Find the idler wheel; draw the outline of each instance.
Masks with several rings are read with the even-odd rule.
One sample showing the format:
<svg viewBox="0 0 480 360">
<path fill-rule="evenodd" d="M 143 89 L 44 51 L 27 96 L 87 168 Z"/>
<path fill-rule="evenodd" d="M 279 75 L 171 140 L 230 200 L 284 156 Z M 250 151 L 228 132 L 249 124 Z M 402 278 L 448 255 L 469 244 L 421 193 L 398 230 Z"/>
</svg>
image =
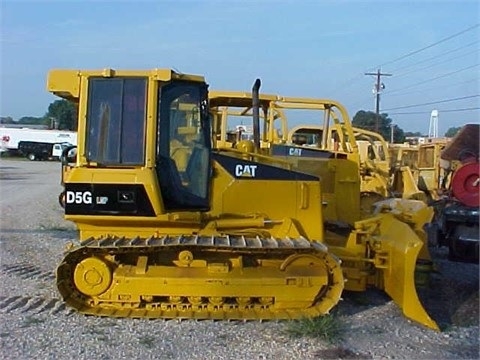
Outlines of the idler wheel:
<svg viewBox="0 0 480 360">
<path fill-rule="evenodd" d="M 109 288 L 112 281 L 112 273 L 108 265 L 102 260 L 98 258 L 92 257 L 82 260 L 76 267 L 74 273 L 74 281 L 75 285 L 80 292 L 88 296 L 97 296 L 105 292 Z"/>
</svg>

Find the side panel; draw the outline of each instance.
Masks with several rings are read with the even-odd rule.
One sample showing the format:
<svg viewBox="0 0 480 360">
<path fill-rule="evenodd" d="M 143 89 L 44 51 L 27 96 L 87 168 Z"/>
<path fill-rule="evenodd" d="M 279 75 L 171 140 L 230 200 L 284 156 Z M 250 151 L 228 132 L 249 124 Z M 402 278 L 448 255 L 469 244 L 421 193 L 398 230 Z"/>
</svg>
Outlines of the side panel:
<svg viewBox="0 0 480 360">
<path fill-rule="evenodd" d="M 232 214 L 245 217 L 262 216 L 268 219 L 265 229 L 275 236 L 283 236 L 291 230 L 290 226 L 295 227 L 308 239 L 323 241 L 323 228 L 320 196 L 320 187 L 318 179 L 314 176 L 229 156 L 214 154 L 214 177 L 212 187 L 212 209 L 210 213 L 213 217 L 218 216 Z"/>
<path fill-rule="evenodd" d="M 345 154 L 326 151 L 318 149 L 313 149 L 280 145 L 275 145 L 273 149 L 274 156 L 285 160 L 291 163 L 297 171 L 301 171 L 315 176 L 319 178 L 321 183 L 324 220 L 334 222 L 339 221 L 351 224 L 360 219 L 360 181 L 358 167 L 357 163 L 348 159 Z"/>
</svg>

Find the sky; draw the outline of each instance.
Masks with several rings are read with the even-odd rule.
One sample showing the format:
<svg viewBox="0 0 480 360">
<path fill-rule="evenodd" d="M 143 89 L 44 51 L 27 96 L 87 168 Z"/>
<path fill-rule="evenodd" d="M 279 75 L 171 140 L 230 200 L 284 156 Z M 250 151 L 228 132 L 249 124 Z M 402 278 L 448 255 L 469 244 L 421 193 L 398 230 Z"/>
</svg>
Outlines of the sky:
<svg viewBox="0 0 480 360">
<path fill-rule="evenodd" d="M 251 0 L 233 1 L 223 0 L 91 1 L 55 0 L 47 1 L 1 0 L 0 8 L 0 116 L 10 116 L 16 120 L 26 116 L 44 116 L 49 104 L 57 99 L 46 91 L 47 72 L 52 68 L 95 69 L 111 68 L 122 69 L 172 68 L 181 72 L 204 75 L 211 89 L 250 91 L 256 78 L 262 79 L 261 92 L 283 95 L 332 99 L 344 104 L 352 118 L 358 110 L 375 111 L 375 98 L 373 91 L 377 76 L 364 74 L 381 71 L 381 81 L 384 86 L 380 96 L 380 113 L 386 113 L 402 130 L 429 134 L 432 109 L 438 111 L 439 137 L 449 128 L 480 122 L 480 0 L 425 0 L 409 1 L 393 0 L 361 1 Z"/>
</svg>

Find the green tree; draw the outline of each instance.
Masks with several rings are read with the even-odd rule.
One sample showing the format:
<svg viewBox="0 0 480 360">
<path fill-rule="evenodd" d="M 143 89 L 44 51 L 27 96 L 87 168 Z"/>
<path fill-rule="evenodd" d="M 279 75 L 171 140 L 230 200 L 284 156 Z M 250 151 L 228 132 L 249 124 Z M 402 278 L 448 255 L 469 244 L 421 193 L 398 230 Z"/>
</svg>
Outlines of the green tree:
<svg viewBox="0 0 480 360">
<path fill-rule="evenodd" d="M 0 117 L 0 123 L 3 124 L 15 124 L 14 119 L 9 116 L 7 117 Z"/>
<path fill-rule="evenodd" d="M 421 134 L 423 133 L 416 131 L 418 132 L 408 132 L 408 131 L 404 133 L 405 137 L 424 137 L 427 135 Z"/>
<path fill-rule="evenodd" d="M 43 125 L 47 125 L 49 124 L 45 122 L 45 118 L 43 117 L 38 117 L 27 116 L 23 117 L 18 120 L 18 124 L 24 124 Z"/>
<path fill-rule="evenodd" d="M 393 125 L 393 137 L 394 143 L 403 143 L 405 140 L 405 134 L 403 130 L 396 125 Z M 391 134 L 390 137 L 387 138 L 387 141 L 390 141 L 391 137 Z"/>
<path fill-rule="evenodd" d="M 403 142 L 405 138 L 404 131 L 396 125 L 393 125 L 393 121 L 388 116 L 388 114 L 384 113 L 377 116 L 375 112 L 360 110 L 354 115 L 352 122 L 353 126 L 367 130 L 372 131 L 376 131 L 376 124 L 378 118 L 378 133 L 382 135 L 386 141 L 390 141 L 391 137 L 391 125 L 393 127 L 394 142 Z"/>
<path fill-rule="evenodd" d="M 457 132 L 462 128 L 460 127 L 450 127 L 446 132 L 444 136 L 447 137 L 451 137 L 455 136 Z"/>
<path fill-rule="evenodd" d="M 77 118 L 78 110 L 76 104 L 70 101 L 62 99 L 63 100 L 56 100 L 49 105 L 48 110 L 44 118 L 50 123 L 53 118 L 57 124 L 59 129 L 64 130 L 77 130 Z"/>
</svg>

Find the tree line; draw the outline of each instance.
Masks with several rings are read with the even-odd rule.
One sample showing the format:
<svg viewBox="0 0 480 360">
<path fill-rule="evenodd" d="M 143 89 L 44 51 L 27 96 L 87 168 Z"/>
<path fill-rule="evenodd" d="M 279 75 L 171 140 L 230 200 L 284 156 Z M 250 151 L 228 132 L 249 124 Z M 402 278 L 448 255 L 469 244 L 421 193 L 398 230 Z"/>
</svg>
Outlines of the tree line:
<svg viewBox="0 0 480 360">
<path fill-rule="evenodd" d="M 10 117 L 0 117 L 0 123 L 5 124 L 40 125 L 44 125 L 50 128 L 56 128 L 62 130 L 77 130 L 77 125 L 78 107 L 74 102 L 62 99 L 53 101 L 49 106 L 45 115 L 41 117 L 30 117 L 32 116 L 23 117 L 17 121 L 14 120 Z M 372 131 L 376 130 L 378 120 L 378 132 L 389 142 L 392 135 L 391 131 L 393 125 L 393 139 L 395 143 L 403 143 L 406 137 L 417 137 L 426 136 L 418 132 L 406 132 L 397 125 L 394 124 L 392 119 L 386 113 L 378 115 L 371 111 L 359 110 L 352 119 L 353 126 Z M 453 137 L 460 129 L 460 127 L 450 127 L 445 134 L 446 137 Z"/>
<path fill-rule="evenodd" d="M 394 143 L 403 143 L 407 137 L 426 137 L 426 135 L 419 132 L 406 132 L 397 125 L 395 125 L 392 119 L 386 113 L 377 115 L 376 112 L 360 110 L 355 115 L 352 120 L 352 125 L 356 127 L 375 132 L 378 120 L 378 132 L 383 136 L 385 140 L 390 141 L 392 136 L 392 126 L 393 128 L 393 137 Z M 448 137 L 453 137 L 462 127 L 450 127 L 443 136 Z"/>
<path fill-rule="evenodd" d="M 21 118 L 17 121 L 10 117 L 0 117 L 0 123 L 5 124 L 32 125 L 43 125 L 49 128 L 53 128 L 61 130 L 77 130 L 77 120 L 78 112 L 77 105 L 73 102 L 62 99 L 53 101 L 48 107 L 47 113 L 41 117 L 26 116 Z"/>
</svg>

